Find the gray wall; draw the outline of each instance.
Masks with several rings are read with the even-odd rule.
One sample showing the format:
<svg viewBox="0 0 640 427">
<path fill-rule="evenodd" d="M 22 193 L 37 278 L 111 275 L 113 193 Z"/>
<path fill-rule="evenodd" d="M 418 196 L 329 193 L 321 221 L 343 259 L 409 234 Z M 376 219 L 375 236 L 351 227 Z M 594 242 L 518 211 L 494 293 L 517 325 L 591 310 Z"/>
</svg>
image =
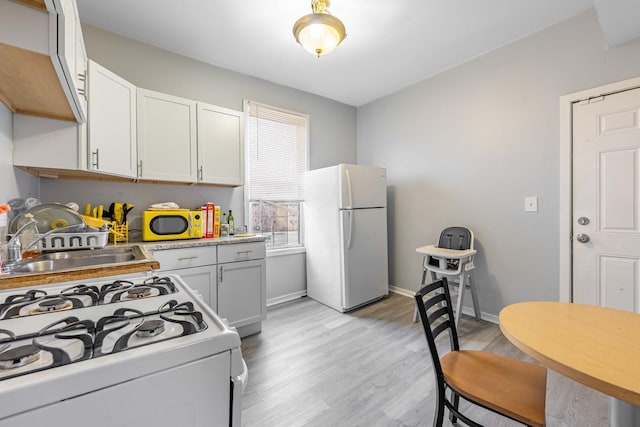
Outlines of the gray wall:
<svg viewBox="0 0 640 427">
<path fill-rule="evenodd" d="M 526 300 L 558 300 L 559 164 L 559 96 L 640 75 L 640 40 L 607 50 L 594 11 L 589 11 L 569 20 L 357 109 L 358 163 L 385 165 L 388 169 L 389 201 L 390 280 L 392 285 L 409 290 L 417 290 L 422 258 L 415 253 L 416 247 L 437 242 L 440 231 L 448 225 L 466 225 L 474 231 L 478 250 L 476 275 L 482 311 L 496 315 L 505 304 Z M 539 197 L 539 213 L 524 213 L 524 196 Z"/>
<path fill-rule="evenodd" d="M 310 115 L 310 168 L 318 168 L 342 162 L 356 162 L 356 108 L 297 90 L 213 66 L 87 25 L 82 26 L 88 57 L 140 87 L 242 111 L 242 99 L 250 99 Z M 47 179 L 43 178 L 41 182 L 42 197 L 47 201 L 75 201 L 82 206 L 86 203 L 96 204 L 123 201 L 134 203 L 137 207 L 132 213 L 133 227 L 139 227 L 140 212 L 151 203 L 166 201 L 174 201 L 185 207 L 195 207 L 212 200 L 224 210 L 233 209 L 237 223 L 243 222 L 243 187 L 233 189 L 221 187 L 120 183 Z"/>
<path fill-rule="evenodd" d="M 0 102 L 0 203 L 4 204 L 9 200 L 18 197 L 39 197 L 39 182 L 37 178 L 12 166 L 12 112 L 8 110 L 4 104 Z"/>
</svg>

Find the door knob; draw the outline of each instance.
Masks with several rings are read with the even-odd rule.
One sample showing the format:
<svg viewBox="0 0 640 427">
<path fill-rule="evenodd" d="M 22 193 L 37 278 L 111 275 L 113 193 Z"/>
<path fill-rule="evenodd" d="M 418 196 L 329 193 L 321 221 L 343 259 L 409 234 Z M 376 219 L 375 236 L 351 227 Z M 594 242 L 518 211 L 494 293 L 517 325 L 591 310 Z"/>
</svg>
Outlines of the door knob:
<svg viewBox="0 0 640 427">
<path fill-rule="evenodd" d="M 587 234 L 583 234 L 581 233 L 576 236 L 577 241 L 581 243 L 585 243 L 589 242 L 590 238 Z"/>
<path fill-rule="evenodd" d="M 590 221 L 589 218 L 585 217 L 581 217 L 576 221 L 581 225 L 588 225 Z"/>
</svg>

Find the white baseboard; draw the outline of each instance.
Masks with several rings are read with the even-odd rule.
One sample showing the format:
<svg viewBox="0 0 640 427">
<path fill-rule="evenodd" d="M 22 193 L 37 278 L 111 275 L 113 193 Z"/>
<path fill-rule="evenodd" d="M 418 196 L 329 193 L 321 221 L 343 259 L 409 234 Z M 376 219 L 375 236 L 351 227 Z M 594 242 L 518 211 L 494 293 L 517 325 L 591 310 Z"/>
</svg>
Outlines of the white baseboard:
<svg viewBox="0 0 640 427">
<path fill-rule="evenodd" d="M 415 291 L 411 291 L 406 289 L 393 286 L 389 286 L 390 291 L 400 295 L 412 298 L 414 297 Z M 493 314 L 484 312 L 481 311 L 481 319 L 495 324 L 499 324 L 499 317 Z M 463 313 L 472 317 L 474 317 L 475 313 L 472 307 L 463 306 Z"/>
<path fill-rule="evenodd" d="M 393 286 L 389 286 L 390 291 L 404 296 L 413 298 L 415 291 L 410 291 L 406 289 Z"/>
<path fill-rule="evenodd" d="M 301 298 L 307 295 L 306 289 L 305 291 L 301 291 L 290 294 L 284 295 L 269 299 L 266 301 L 267 307 L 268 307 L 286 302 Z"/>
<path fill-rule="evenodd" d="M 488 313 L 484 312 L 481 311 L 481 319 L 488 322 L 493 323 L 498 325 L 499 323 L 499 317 L 493 314 Z M 468 307 L 467 306 L 463 307 L 463 313 L 469 316 L 474 317 L 475 313 L 472 307 Z"/>
</svg>

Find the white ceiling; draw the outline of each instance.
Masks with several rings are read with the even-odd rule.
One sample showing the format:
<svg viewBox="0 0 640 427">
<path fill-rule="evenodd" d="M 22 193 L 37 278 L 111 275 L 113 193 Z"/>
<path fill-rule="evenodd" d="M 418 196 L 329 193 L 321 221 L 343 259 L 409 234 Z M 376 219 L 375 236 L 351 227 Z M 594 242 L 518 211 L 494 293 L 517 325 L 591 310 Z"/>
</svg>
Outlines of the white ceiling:
<svg viewBox="0 0 640 427">
<path fill-rule="evenodd" d="M 359 106 L 405 87 L 518 39 L 576 15 L 594 6 L 593 0 L 333 0 L 329 11 L 344 22 L 348 35 L 344 42 L 332 53 L 320 58 L 311 55 L 295 42 L 292 32 L 293 23 L 301 16 L 310 13 L 310 0 L 274 0 L 268 1 L 224 0 L 77 0 L 81 21 L 132 38 L 218 66 L 333 99 L 354 106 Z"/>
</svg>

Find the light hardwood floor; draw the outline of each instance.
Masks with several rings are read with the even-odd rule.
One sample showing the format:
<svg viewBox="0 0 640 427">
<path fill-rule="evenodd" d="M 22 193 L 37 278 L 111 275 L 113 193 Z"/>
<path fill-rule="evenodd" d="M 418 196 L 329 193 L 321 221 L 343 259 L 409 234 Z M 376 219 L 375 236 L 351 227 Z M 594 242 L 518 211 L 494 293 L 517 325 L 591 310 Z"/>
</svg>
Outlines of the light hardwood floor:
<svg viewBox="0 0 640 427">
<path fill-rule="evenodd" d="M 426 342 L 420 323 L 412 323 L 413 299 L 392 293 L 388 298 L 347 314 L 341 314 L 309 298 L 304 298 L 270 308 L 261 333 L 242 340 L 243 355 L 249 369 L 249 381 L 243 397 L 243 426 L 258 426 L 431 426 L 434 407 L 434 379 Z M 604 427 L 607 423 L 607 397 L 549 370 L 547 400 L 547 426 Z M 469 349 L 482 349 L 532 361 L 503 337 L 497 325 L 463 316 L 459 328 L 461 347 Z M 479 408 L 473 408 L 473 415 L 477 421 L 487 426 L 512 426 L 521 425 Z"/>
</svg>

